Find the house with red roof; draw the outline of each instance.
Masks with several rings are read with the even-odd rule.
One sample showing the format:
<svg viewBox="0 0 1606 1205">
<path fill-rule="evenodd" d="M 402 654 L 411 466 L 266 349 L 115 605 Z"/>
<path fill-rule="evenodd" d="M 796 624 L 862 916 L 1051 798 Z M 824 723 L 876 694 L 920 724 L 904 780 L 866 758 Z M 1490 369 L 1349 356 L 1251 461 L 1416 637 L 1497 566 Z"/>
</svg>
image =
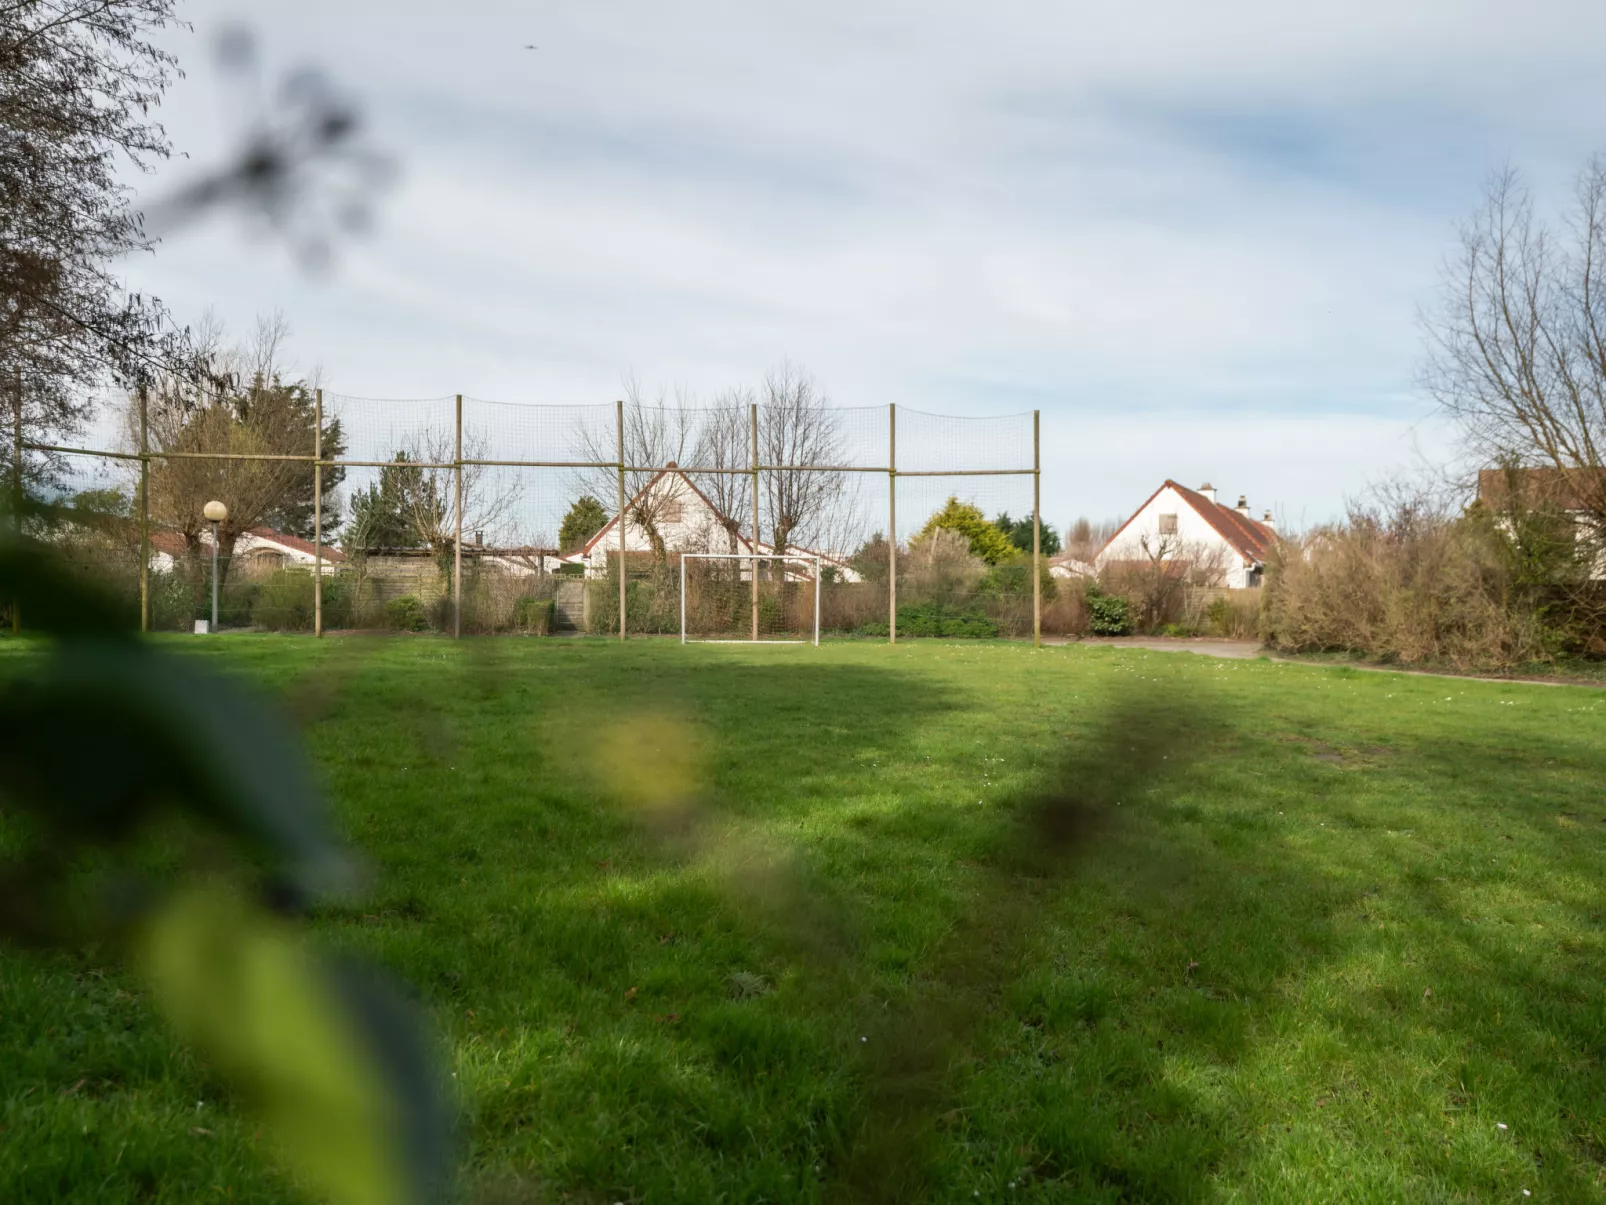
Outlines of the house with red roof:
<svg viewBox="0 0 1606 1205">
<path fill-rule="evenodd" d="M 314 543 L 294 535 L 259 525 L 240 533 L 236 538 L 233 549 L 233 572 L 249 575 L 267 574 L 282 568 L 313 568 L 318 560 Z M 150 532 L 151 568 L 157 572 L 169 572 L 189 554 L 183 534 L 169 529 L 154 529 Z M 322 550 L 322 573 L 331 575 L 344 565 L 346 558 L 341 550 L 326 542 Z M 204 556 L 210 556 L 211 532 L 208 527 L 199 534 Z"/>
<path fill-rule="evenodd" d="M 1253 519 L 1246 497 L 1240 495 L 1236 508 L 1218 503 L 1216 489 L 1207 483 L 1194 490 L 1167 479 L 1115 533 L 1094 558 L 1094 568 L 1101 570 L 1125 564 L 1153 565 L 1162 562 L 1175 572 L 1192 571 L 1195 576 L 1217 578 L 1205 583 L 1230 588 L 1250 588 L 1260 585 L 1265 561 L 1276 539 L 1276 526 L 1268 510 L 1260 520 Z"/>
</svg>

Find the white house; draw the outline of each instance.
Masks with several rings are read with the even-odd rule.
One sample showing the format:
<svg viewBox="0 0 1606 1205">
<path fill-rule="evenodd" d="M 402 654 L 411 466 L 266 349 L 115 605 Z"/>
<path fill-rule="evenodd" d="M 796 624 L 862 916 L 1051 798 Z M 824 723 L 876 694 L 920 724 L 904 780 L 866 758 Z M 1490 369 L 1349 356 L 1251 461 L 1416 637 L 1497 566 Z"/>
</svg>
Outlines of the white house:
<svg viewBox="0 0 1606 1205">
<path fill-rule="evenodd" d="M 772 548 L 762 541 L 755 543 L 743 533 L 741 522 L 728 520 L 714 503 L 685 473 L 672 463 L 655 475 L 625 506 L 624 541 L 627 559 L 646 559 L 655 553 L 654 544 L 647 526 L 656 534 L 665 553 L 672 557 L 682 553 L 770 553 Z M 606 577 L 610 557 L 618 555 L 620 546 L 619 517 L 615 516 L 579 549 L 559 559 L 566 563 L 584 565 L 586 577 Z M 820 557 L 823 565 L 835 568 L 841 580 L 856 581 L 860 578 L 842 558 L 793 545 L 788 552 Z M 800 565 L 787 570 L 789 576 L 807 576 Z"/>
<path fill-rule="evenodd" d="M 1168 479 L 1117 531 L 1094 558 L 1094 566 L 1101 570 L 1125 563 L 1151 564 L 1158 560 L 1200 568 L 1220 576 L 1219 584 L 1231 589 L 1259 586 L 1265 560 L 1275 540 L 1275 525 L 1268 511 L 1260 521 L 1252 518 L 1246 499 L 1240 495 L 1237 507 L 1230 508 L 1217 502 L 1215 489 L 1207 483 L 1195 491 Z"/>
<path fill-rule="evenodd" d="M 318 560 L 313 542 L 266 527 L 259 526 L 240 533 L 236 538 L 232 556 L 232 571 L 252 575 L 269 573 L 277 569 L 296 567 L 312 570 Z M 157 572 L 168 572 L 188 553 L 183 536 L 174 531 L 163 529 L 150 532 L 150 568 Z M 326 542 L 322 550 L 322 572 L 326 575 L 334 573 L 346 560 L 344 553 Z M 200 544 L 209 556 L 212 540 L 211 532 L 208 527 L 200 533 Z"/>
</svg>

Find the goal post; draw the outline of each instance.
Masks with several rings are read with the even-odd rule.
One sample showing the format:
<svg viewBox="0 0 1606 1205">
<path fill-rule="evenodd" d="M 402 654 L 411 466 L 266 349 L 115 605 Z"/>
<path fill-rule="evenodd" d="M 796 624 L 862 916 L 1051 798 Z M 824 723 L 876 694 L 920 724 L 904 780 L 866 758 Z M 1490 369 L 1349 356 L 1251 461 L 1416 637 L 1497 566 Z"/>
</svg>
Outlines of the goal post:
<svg viewBox="0 0 1606 1205">
<path fill-rule="evenodd" d="M 681 642 L 762 643 L 819 643 L 822 575 L 822 557 L 813 554 L 683 553 L 680 557 Z"/>
</svg>

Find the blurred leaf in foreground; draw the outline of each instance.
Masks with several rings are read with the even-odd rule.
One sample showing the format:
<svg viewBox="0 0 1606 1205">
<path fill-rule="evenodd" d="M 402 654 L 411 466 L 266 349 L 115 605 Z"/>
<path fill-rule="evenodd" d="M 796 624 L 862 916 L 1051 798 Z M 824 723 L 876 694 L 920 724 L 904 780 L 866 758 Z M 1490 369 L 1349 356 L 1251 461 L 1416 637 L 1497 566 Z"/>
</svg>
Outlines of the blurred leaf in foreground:
<svg viewBox="0 0 1606 1205">
<path fill-rule="evenodd" d="M 343 1205 L 409 1205 L 442 1198 L 451 1164 L 444 1095 L 418 1017 L 378 975 L 305 949 L 288 914 L 356 880 L 351 860 L 332 838 L 305 753 L 289 720 L 261 698 L 199 662 L 136 638 L 121 626 L 115 607 L 41 545 L 0 541 L 0 596 L 18 601 L 30 628 L 48 638 L 0 686 L 0 936 L 59 947 L 121 939 L 175 1030 L 208 1057 L 267 1123 L 287 1161 L 320 1198 Z M 173 818 L 195 841 L 174 840 Z"/>
</svg>

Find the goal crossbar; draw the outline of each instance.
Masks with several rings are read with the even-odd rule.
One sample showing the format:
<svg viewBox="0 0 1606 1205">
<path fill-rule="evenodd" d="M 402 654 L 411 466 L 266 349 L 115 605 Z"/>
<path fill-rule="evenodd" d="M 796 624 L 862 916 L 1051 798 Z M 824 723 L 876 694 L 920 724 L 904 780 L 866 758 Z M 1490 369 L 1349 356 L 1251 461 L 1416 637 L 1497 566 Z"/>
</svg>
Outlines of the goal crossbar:
<svg viewBox="0 0 1606 1205">
<path fill-rule="evenodd" d="M 816 554 L 702 553 L 681 553 L 680 558 L 680 589 L 681 643 L 786 644 L 819 644 L 821 570 L 822 558 Z M 813 628 L 812 639 L 768 639 L 701 637 L 689 636 L 687 626 L 687 587 L 686 562 L 695 560 L 753 562 L 765 561 L 792 562 L 812 565 L 813 601 Z M 752 571 L 756 575 L 756 563 Z"/>
</svg>

